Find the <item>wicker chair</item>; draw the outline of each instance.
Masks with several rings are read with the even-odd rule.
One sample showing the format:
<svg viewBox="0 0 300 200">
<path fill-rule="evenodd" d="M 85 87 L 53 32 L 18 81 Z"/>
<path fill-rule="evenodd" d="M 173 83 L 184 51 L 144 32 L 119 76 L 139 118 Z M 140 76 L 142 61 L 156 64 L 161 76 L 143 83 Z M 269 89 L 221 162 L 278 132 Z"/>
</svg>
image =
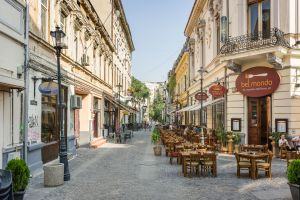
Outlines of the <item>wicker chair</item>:
<svg viewBox="0 0 300 200">
<path fill-rule="evenodd" d="M 248 170 L 249 172 L 249 178 L 251 175 L 251 165 L 250 161 L 243 159 L 241 161 L 241 157 L 237 154 L 235 154 L 236 159 L 237 163 L 237 176 L 239 179 L 240 175 L 240 171 L 243 170 Z"/>
<path fill-rule="evenodd" d="M 204 155 L 203 153 L 202 159 L 204 160 L 201 160 L 201 174 L 209 172 L 211 172 L 212 176 L 216 177 L 217 175 L 217 169 L 216 154 L 214 153 L 205 153 Z"/>
<path fill-rule="evenodd" d="M 271 168 L 272 164 L 271 166 L 272 163 L 273 153 L 269 152 L 269 156 L 267 157 L 266 162 L 260 162 L 256 164 L 256 176 L 258 175 L 258 171 L 260 170 L 265 171 L 265 176 L 268 176 L 270 178 L 272 177 Z"/>
<path fill-rule="evenodd" d="M 194 174 L 199 175 L 200 164 L 200 160 L 201 158 L 200 154 L 196 153 L 191 153 L 190 158 L 190 160 L 186 162 L 186 167 L 188 171 L 189 169 L 189 174 L 191 177 L 193 173 L 196 173 Z"/>
</svg>

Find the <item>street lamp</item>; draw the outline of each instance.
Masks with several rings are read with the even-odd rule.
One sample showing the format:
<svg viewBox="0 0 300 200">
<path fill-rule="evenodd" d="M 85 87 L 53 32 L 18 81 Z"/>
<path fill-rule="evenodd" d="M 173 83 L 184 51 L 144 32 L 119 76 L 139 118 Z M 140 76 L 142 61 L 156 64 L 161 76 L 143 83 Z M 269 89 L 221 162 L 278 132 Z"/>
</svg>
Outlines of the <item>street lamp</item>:
<svg viewBox="0 0 300 200">
<path fill-rule="evenodd" d="M 121 113 L 120 111 L 121 109 L 121 104 L 120 106 L 121 102 L 121 97 L 120 99 L 121 95 L 120 96 L 122 86 L 120 83 L 117 85 L 116 86 L 118 89 L 118 98 L 119 106 L 118 113 L 119 119 L 118 123 L 119 129 L 119 134 L 121 134 L 120 129 L 121 131 L 121 115 L 120 117 Z M 121 139 L 121 135 L 119 135 L 120 137 Z"/>
<path fill-rule="evenodd" d="M 178 121 L 178 108 L 179 98 L 179 94 L 174 95 L 176 96 L 176 115 L 175 122 L 178 129 L 179 122 Z"/>
<path fill-rule="evenodd" d="M 208 73 L 207 72 L 202 66 L 198 71 L 200 74 L 200 90 L 202 96 L 203 94 L 203 77 L 204 73 Z M 203 114 L 202 116 L 203 108 L 203 99 L 201 99 L 200 105 L 201 103 L 200 112 L 200 127 L 202 127 L 203 123 Z"/>
<path fill-rule="evenodd" d="M 70 179 L 69 165 L 68 164 L 67 151 L 66 138 L 64 133 L 63 120 L 63 108 L 64 106 L 62 102 L 61 73 L 60 60 L 61 54 L 61 50 L 67 47 L 63 44 L 63 38 L 65 37 L 65 33 L 57 26 L 55 31 L 51 31 L 50 34 L 54 39 L 55 43 L 54 49 L 56 50 L 57 64 L 57 70 L 58 90 L 58 115 L 59 123 L 60 145 L 60 151 L 59 155 L 60 159 L 60 163 L 64 163 L 64 181 L 69 181 Z"/>
</svg>

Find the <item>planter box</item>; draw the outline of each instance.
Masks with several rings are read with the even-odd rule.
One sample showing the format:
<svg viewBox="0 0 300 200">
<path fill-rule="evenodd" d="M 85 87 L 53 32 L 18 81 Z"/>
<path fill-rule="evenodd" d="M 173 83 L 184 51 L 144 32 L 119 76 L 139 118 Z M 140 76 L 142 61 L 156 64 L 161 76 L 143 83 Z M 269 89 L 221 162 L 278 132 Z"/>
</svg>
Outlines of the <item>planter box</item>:
<svg viewBox="0 0 300 200">
<path fill-rule="evenodd" d="M 44 185 L 48 187 L 53 187 L 58 186 L 64 184 L 64 164 L 60 163 L 56 164 L 52 164 L 44 166 Z"/>
<path fill-rule="evenodd" d="M 155 157 L 156 156 L 161 156 L 162 152 L 162 147 L 160 146 L 156 146 L 154 147 L 153 148 Z"/>
<path fill-rule="evenodd" d="M 292 195 L 292 199 L 295 200 L 300 200 L 300 186 L 296 184 L 294 184 L 288 183 L 290 187 L 290 190 Z"/>
</svg>

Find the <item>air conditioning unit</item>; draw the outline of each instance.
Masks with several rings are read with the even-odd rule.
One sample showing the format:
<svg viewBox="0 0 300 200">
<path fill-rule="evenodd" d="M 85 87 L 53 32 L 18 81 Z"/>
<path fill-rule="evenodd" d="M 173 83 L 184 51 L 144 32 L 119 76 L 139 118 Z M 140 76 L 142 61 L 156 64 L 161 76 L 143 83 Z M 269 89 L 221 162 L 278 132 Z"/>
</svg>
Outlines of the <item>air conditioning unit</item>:
<svg viewBox="0 0 300 200">
<path fill-rule="evenodd" d="M 72 95 L 71 98 L 71 108 L 74 109 L 81 109 L 82 107 L 82 97 L 78 95 Z"/>
<path fill-rule="evenodd" d="M 81 64 L 84 66 L 89 66 L 89 56 L 88 56 L 85 54 L 83 54 L 81 60 Z"/>
</svg>

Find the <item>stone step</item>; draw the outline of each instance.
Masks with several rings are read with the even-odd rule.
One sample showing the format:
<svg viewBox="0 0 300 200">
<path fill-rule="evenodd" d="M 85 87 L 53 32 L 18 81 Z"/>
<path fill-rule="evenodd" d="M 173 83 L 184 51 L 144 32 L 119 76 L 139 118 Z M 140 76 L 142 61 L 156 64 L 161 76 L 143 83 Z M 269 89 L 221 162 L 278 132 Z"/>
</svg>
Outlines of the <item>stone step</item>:
<svg viewBox="0 0 300 200">
<path fill-rule="evenodd" d="M 100 138 L 93 140 L 90 144 L 90 148 L 96 149 L 101 147 L 101 146 L 107 142 L 106 139 Z"/>
</svg>

